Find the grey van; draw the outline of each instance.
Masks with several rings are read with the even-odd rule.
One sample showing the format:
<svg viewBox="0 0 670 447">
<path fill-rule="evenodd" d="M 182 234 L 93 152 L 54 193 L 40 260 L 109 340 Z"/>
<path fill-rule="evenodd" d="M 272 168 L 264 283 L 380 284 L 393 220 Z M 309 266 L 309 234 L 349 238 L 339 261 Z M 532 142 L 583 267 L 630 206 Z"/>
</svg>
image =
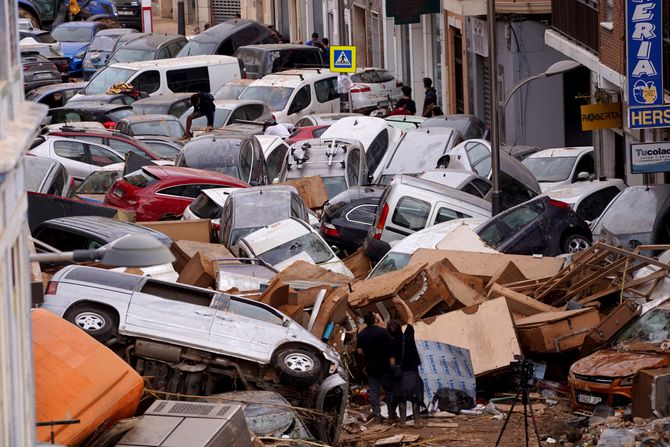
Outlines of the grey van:
<svg viewBox="0 0 670 447">
<path fill-rule="evenodd" d="M 314 46 L 294 44 L 264 44 L 260 45 L 248 45 L 238 48 L 234 55 L 244 63 L 244 68 L 248 79 L 258 79 L 268 74 L 282 71 L 290 69 L 311 68 L 317 68 L 324 67 L 323 61 L 320 49 Z"/>
</svg>

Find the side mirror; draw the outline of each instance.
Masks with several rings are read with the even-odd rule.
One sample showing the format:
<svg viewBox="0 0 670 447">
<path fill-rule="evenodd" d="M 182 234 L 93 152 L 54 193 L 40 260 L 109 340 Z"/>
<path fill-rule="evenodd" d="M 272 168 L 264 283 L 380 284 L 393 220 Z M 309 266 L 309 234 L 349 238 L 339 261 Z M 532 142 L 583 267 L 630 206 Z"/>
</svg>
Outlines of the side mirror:
<svg viewBox="0 0 670 447">
<path fill-rule="evenodd" d="M 579 172 L 577 176 L 578 181 L 584 181 L 589 179 L 591 175 L 591 174 L 585 171 L 581 171 L 583 172 Z"/>
<path fill-rule="evenodd" d="M 368 184 L 372 184 L 372 183 L 374 179 L 373 174 L 368 174 L 367 178 L 367 182 Z"/>
</svg>

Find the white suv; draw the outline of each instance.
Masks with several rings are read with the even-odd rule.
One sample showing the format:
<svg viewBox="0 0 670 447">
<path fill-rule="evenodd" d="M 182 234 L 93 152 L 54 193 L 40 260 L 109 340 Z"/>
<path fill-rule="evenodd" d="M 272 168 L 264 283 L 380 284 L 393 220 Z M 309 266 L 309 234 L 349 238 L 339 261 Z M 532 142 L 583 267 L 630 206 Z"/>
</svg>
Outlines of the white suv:
<svg viewBox="0 0 670 447">
<path fill-rule="evenodd" d="M 255 81 L 242 93 L 239 99 L 258 100 L 263 101 L 272 112 L 277 122 L 294 124 L 303 116 L 321 113 L 330 113 L 339 111 L 339 97 L 337 83 L 337 75 L 325 69 L 294 69 L 268 75 Z"/>
</svg>

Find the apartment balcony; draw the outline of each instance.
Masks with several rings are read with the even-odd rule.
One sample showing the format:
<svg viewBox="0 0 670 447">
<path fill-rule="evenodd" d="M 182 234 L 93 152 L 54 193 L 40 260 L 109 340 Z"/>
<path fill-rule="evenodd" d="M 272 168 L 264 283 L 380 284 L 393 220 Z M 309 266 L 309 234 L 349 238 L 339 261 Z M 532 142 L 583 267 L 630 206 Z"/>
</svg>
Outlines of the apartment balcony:
<svg viewBox="0 0 670 447">
<path fill-rule="evenodd" d="M 585 47 L 596 54 L 599 54 L 599 29 L 598 0 L 554 0 L 552 3 L 552 27 L 563 35 Z"/>
</svg>

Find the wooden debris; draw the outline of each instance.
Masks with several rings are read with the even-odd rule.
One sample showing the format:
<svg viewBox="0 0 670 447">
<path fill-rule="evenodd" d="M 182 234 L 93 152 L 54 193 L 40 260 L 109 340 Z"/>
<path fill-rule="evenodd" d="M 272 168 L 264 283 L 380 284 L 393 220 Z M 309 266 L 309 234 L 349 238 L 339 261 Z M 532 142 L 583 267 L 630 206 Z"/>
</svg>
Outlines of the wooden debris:
<svg viewBox="0 0 670 447">
<path fill-rule="evenodd" d="M 413 434 L 401 433 L 403 434 L 398 434 L 378 440 L 372 445 L 377 446 L 389 446 L 415 442 L 419 440 L 419 435 Z"/>
</svg>

